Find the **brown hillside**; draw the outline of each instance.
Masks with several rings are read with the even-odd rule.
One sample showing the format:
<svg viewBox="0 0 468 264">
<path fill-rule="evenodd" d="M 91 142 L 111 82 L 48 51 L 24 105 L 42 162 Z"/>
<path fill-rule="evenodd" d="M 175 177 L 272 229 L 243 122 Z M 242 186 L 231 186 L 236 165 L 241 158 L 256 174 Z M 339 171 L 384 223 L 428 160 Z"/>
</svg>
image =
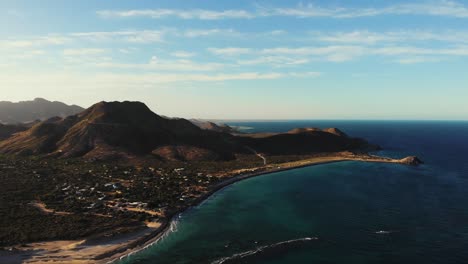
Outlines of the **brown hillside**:
<svg viewBox="0 0 468 264">
<path fill-rule="evenodd" d="M 0 153 L 7 154 L 32 155 L 52 155 L 62 157 L 82 157 L 96 159 L 120 158 L 152 155 L 153 157 L 163 160 L 227 160 L 234 159 L 236 154 L 258 152 L 269 155 L 286 155 L 309 154 L 324 152 L 351 151 L 365 151 L 375 148 L 362 139 L 351 138 L 336 128 L 322 130 L 314 128 L 300 128 L 284 133 L 243 134 L 233 135 L 224 132 L 202 129 L 185 119 L 173 119 L 162 117 L 152 112 L 145 104 L 138 102 L 100 102 L 76 115 L 65 118 L 54 118 L 38 123 L 28 130 L 17 133 L 5 140 L 0 142 Z"/>
<path fill-rule="evenodd" d="M 213 135 L 211 131 L 203 131 L 189 121 L 182 119 L 171 119 L 163 118 L 154 113 L 143 103 L 135 102 L 100 102 L 79 114 L 64 119 L 60 118 L 53 118 L 38 124 L 29 130 L 18 134 L 11 138 L 0 143 L 0 153 L 21 154 L 52 154 L 65 157 L 76 157 L 85 155 L 90 152 L 100 153 L 104 155 L 108 152 L 113 152 L 115 148 L 138 155 L 149 154 L 158 147 L 183 144 L 209 150 L 217 154 L 216 156 L 224 159 L 232 158 L 231 147 L 222 134 Z"/>
<path fill-rule="evenodd" d="M 14 134 L 28 129 L 28 127 L 27 126 L 17 125 L 6 125 L 0 124 L 0 141 L 6 139 L 10 137 Z"/>
<path fill-rule="evenodd" d="M 317 128 L 298 128 L 285 133 L 272 133 L 252 134 L 244 135 L 241 139 L 242 143 L 262 153 L 272 155 L 309 154 L 327 152 L 350 151 L 366 151 L 378 149 L 378 147 L 367 143 L 365 140 L 357 138 L 349 138 L 346 134 L 335 128 L 332 128 L 321 130 Z"/>
</svg>

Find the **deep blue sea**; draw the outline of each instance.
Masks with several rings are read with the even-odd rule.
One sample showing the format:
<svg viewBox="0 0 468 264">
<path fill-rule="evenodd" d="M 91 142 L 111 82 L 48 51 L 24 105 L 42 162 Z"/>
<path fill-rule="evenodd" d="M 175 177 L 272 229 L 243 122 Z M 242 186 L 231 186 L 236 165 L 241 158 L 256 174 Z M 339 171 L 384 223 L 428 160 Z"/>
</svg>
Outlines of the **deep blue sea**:
<svg viewBox="0 0 468 264">
<path fill-rule="evenodd" d="M 352 136 L 362 137 L 385 148 L 378 154 L 396 157 L 416 155 L 424 161 L 424 165 L 417 167 L 389 164 L 345 162 L 315 166 L 261 176 L 236 183 L 218 192 L 199 206 L 184 213 L 173 224 L 174 230 L 158 243 L 125 259 L 121 263 L 153 263 L 160 264 L 217 263 L 272 264 L 295 263 L 445 263 L 468 263 L 468 122 L 402 121 L 292 121 L 288 122 L 242 122 L 229 124 L 248 128 L 250 132 L 264 131 L 279 132 L 298 127 L 337 127 Z"/>
</svg>

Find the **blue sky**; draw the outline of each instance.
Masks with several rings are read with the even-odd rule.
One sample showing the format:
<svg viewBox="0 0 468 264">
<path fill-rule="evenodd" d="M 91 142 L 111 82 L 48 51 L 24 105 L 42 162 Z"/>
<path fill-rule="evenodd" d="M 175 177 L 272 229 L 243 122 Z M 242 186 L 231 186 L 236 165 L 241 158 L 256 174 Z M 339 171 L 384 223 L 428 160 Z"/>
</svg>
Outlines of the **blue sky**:
<svg viewBox="0 0 468 264">
<path fill-rule="evenodd" d="M 100 100 L 136 100 L 146 102 L 156 113 L 189 118 L 259 119 L 468 119 L 468 3 L 460 1 L 296 1 L 148 1 L 126 0 L 113 1 L 2 0 L 0 6 L 0 100 L 20 101 L 40 97 L 88 106 Z"/>
</svg>

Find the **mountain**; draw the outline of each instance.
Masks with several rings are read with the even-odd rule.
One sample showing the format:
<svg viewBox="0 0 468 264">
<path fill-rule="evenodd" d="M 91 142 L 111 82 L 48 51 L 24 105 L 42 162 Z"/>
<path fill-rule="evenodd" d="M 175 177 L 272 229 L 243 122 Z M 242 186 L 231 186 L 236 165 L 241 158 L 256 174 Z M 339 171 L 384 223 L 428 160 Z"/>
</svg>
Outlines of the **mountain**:
<svg viewBox="0 0 468 264">
<path fill-rule="evenodd" d="M 78 114 L 64 118 L 57 117 L 38 123 L 29 130 L 16 134 L 10 138 L 0 143 L 0 153 L 29 155 L 46 154 L 65 157 L 75 157 L 84 156 L 90 158 L 103 158 L 153 154 L 163 159 L 232 159 L 232 146 L 227 135 L 201 129 L 184 119 L 172 119 L 164 118 L 152 112 L 145 104 L 138 102 L 100 102 Z"/>
<path fill-rule="evenodd" d="M 343 132 L 340 130 L 336 128 L 328 128 L 324 129 L 316 128 L 297 128 L 287 132 L 289 134 L 298 134 L 318 132 L 327 132 L 333 134 L 337 136 L 343 137 L 347 137 L 347 135 Z"/>
<path fill-rule="evenodd" d="M 315 128 L 297 128 L 285 133 L 263 133 L 239 135 L 240 142 L 259 152 L 270 155 L 299 155 L 317 153 L 346 151 L 363 152 L 380 149 L 378 146 L 370 144 L 363 139 L 350 137 L 338 129 L 334 128 L 321 129 Z"/>
<path fill-rule="evenodd" d="M 162 160 L 181 160 L 185 161 L 206 160 L 230 160 L 235 159 L 236 155 L 257 152 L 269 155 L 292 155 L 342 151 L 346 150 L 357 151 L 368 149 L 373 147 L 364 140 L 349 137 L 338 129 L 334 128 L 323 130 L 312 128 L 296 129 L 285 133 L 243 134 L 233 134 L 210 129 L 217 126 L 208 123 L 208 129 L 202 129 L 187 120 L 162 117 L 152 112 L 145 104 L 138 102 L 100 102 L 78 114 L 66 117 L 54 117 L 36 124 L 27 130 L 16 133 L 7 139 L 0 141 L 0 153 L 5 154 L 32 155 L 47 155 L 61 157 L 81 157 L 93 159 L 109 159 L 143 157 L 155 157 Z"/>
<path fill-rule="evenodd" d="M 19 132 L 27 130 L 29 128 L 25 125 L 6 125 L 0 124 L 0 141 L 6 139 L 10 137 L 14 134 Z"/>
<path fill-rule="evenodd" d="M 197 126 L 202 129 L 207 130 L 218 132 L 229 133 L 238 133 L 238 132 L 235 128 L 228 126 L 230 125 L 222 124 L 217 124 L 213 122 L 194 119 L 190 119 L 190 123 L 191 122 Z"/>
<path fill-rule="evenodd" d="M 13 124 L 20 123 L 31 122 L 35 120 L 45 120 L 52 117 L 56 116 L 65 117 L 70 115 L 77 114 L 85 109 L 75 105 L 69 105 L 56 101 L 52 102 L 41 98 L 37 98 L 32 101 L 24 101 L 16 103 L 5 101 L 0 101 L 0 123 L 7 124 Z"/>
</svg>

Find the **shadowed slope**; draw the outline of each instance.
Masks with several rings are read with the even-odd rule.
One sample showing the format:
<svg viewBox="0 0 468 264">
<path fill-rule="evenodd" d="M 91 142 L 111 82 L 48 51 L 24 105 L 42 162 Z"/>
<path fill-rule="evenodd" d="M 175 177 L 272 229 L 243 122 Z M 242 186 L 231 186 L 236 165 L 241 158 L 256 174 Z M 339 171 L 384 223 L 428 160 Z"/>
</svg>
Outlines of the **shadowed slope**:
<svg viewBox="0 0 468 264">
<path fill-rule="evenodd" d="M 27 126 L 17 125 L 6 125 L 0 124 L 0 140 L 2 140 L 6 139 L 10 137 L 14 134 L 28 129 L 28 127 Z"/>
<path fill-rule="evenodd" d="M 120 153 L 124 154 L 141 155 L 149 154 L 155 149 L 162 146 L 172 146 L 183 145 L 187 148 L 193 146 L 199 149 L 206 149 L 211 153 L 210 157 L 223 158 L 221 159 L 233 158 L 230 152 L 231 147 L 222 134 L 202 130 L 185 119 L 171 119 L 163 118 L 154 113 L 142 103 L 136 102 L 100 102 L 81 113 L 64 119 L 58 118 L 53 118 L 38 124 L 29 130 L 18 134 L 7 140 L 0 143 L 0 152 L 15 154 L 53 154 L 65 157 L 85 156 L 95 158 L 101 158 L 109 154 L 113 155 Z"/>
<path fill-rule="evenodd" d="M 61 102 L 53 101 L 55 102 L 49 101 L 41 98 L 37 98 L 32 101 L 24 101 L 16 103 L 9 102 L 5 101 L 0 101 L 0 123 L 6 123 L 10 124 L 30 122 L 36 120 L 45 120 L 52 117 L 57 116 L 64 117 L 76 114 L 84 110 L 84 109 L 78 106 L 74 105 L 67 105 Z"/>
<path fill-rule="evenodd" d="M 218 132 L 231 133 L 236 133 L 238 132 L 235 128 L 228 126 L 230 125 L 222 124 L 217 124 L 213 122 L 209 121 L 198 120 L 196 119 L 191 119 L 190 122 L 191 122 L 197 126 L 202 129 L 207 130 Z"/>
<path fill-rule="evenodd" d="M 16 134 L 0 143 L 0 153 L 11 154 L 33 155 L 44 154 L 65 157 L 82 157 L 95 159 L 124 158 L 152 155 L 163 160 L 227 160 L 234 159 L 237 154 L 252 154 L 252 151 L 269 155 L 297 155 L 344 151 L 364 151 L 376 148 L 361 139 L 351 138 L 336 128 L 322 130 L 315 128 L 300 128 L 284 133 L 242 134 L 232 135 L 223 131 L 212 131 L 213 125 L 208 123 L 208 129 L 202 129 L 185 119 L 173 119 L 162 117 L 152 112 L 145 104 L 138 102 L 100 102 L 79 114 L 65 118 L 55 117 L 37 124 L 30 129 Z"/>
<path fill-rule="evenodd" d="M 322 130 L 317 128 L 297 128 L 285 133 L 271 133 L 249 134 L 240 137 L 242 143 L 254 149 L 259 152 L 270 155 L 287 155 L 308 154 L 328 152 L 350 151 L 363 152 L 371 150 L 375 150 L 380 147 L 373 145 L 362 139 L 349 137 L 337 128 L 330 128 Z"/>
</svg>

